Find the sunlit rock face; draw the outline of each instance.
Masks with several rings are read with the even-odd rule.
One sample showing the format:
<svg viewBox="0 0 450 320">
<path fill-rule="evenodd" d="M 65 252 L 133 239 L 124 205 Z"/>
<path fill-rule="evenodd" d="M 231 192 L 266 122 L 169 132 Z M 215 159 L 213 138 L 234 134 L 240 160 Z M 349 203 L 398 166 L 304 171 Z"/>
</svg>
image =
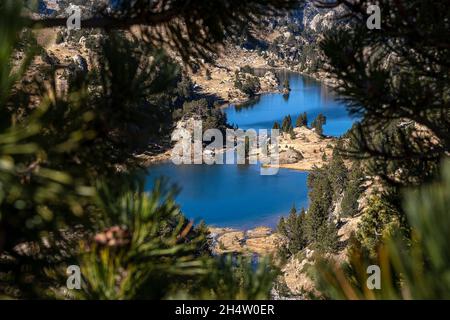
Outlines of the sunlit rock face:
<svg viewBox="0 0 450 320">
<path fill-rule="evenodd" d="M 347 22 L 339 17 L 345 15 L 345 7 L 341 6 L 334 8 L 320 9 L 314 6 L 313 1 L 307 1 L 296 9 L 282 16 L 273 17 L 264 19 L 260 25 L 261 31 L 256 32 L 257 40 L 252 43 L 248 43 L 251 39 L 246 42 L 246 48 L 252 48 L 256 47 L 268 60 L 270 66 L 287 67 L 293 70 L 303 72 L 317 77 L 323 79 L 322 75 L 317 74 L 319 65 L 323 64 L 324 57 L 322 56 L 318 47 L 318 39 L 328 32 L 337 28 L 346 27 Z"/>
</svg>

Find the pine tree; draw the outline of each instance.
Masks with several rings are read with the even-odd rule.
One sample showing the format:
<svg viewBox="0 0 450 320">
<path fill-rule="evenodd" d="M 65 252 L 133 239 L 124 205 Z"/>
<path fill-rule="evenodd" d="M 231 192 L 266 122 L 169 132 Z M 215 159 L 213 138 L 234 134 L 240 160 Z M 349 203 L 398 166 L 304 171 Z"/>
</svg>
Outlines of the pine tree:
<svg viewBox="0 0 450 320">
<path fill-rule="evenodd" d="M 327 124 L 326 123 L 326 118 L 322 113 L 318 113 L 320 114 L 312 121 L 311 126 L 311 127 L 315 129 L 315 131 L 318 135 L 322 135 L 323 133 L 323 125 Z"/>
<path fill-rule="evenodd" d="M 281 217 L 277 229 L 279 233 L 285 237 L 288 241 L 285 247 L 280 248 L 280 254 L 285 254 L 289 257 L 304 249 L 307 244 L 307 239 L 305 233 L 305 211 L 303 208 L 298 214 L 294 204 L 291 209 L 287 218 Z"/>
<path fill-rule="evenodd" d="M 387 201 L 378 196 L 371 196 L 368 200 L 356 233 L 356 238 L 364 249 L 368 252 L 371 257 L 376 257 L 378 249 L 385 239 L 392 236 L 399 231 L 402 226 L 401 217 L 398 211 Z"/>
<path fill-rule="evenodd" d="M 358 164 L 354 164 L 351 169 L 348 177 L 348 181 L 345 186 L 344 195 L 341 204 L 341 214 L 344 216 L 348 216 L 352 217 L 357 215 L 359 212 L 359 203 L 358 201 L 361 195 L 363 190 L 362 185 L 364 176 L 362 169 Z"/>
<path fill-rule="evenodd" d="M 296 127 L 300 127 L 304 126 L 307 127 L 308 123 L 307 119 L 307 115 L 305 111 L 304 113 L 299 115 L 297 118 L 296 123 Z"/>
<path fill-rule="evenodd" d="M 343 161 L 342 157 L 333 150 L 333 154 L 332 159 L 330 163 L 330 167 L 329 172 L 331 182 L 334 195 L 340 195 L 344 190 L 348 182 L 349 178 L 349 171 L 345 165 L 344 161 Z"/>
<path fill-rule="evenodd" d="M 297 210 L 295 206 L 295 203 L 294 203 L 291 208 L 289 212 L 290 216 L 291 214 L 294 215 L 297 213 Z"/>
<path fill-rule="evenodd" d="M 280 126 L 278 122 L 274 122 L 273 129 L 278 129 L 279 131 L 280 127 Z"/>
<path fill-rule="evenodd" d="M 282 123 L 281 130 L 286 133 L 289 133 L 293 127 L 292 126 L 292 120 L 290 115 L 286 115 L 288 116 L 285 116 Z"/>
<path fill-rule="evenodd" d="M 308 240 L 313 246 L 323 250 L 327 247 L 323 242 L 326 236 L 326 231 L 330 222 L 330 210 L 332 202 L 331 184 L 325 168 L 323 169 L 317 169 L 308 176 L 307 184 L 310 191 L 308 195 L 310 200 L 310 205 L 306 216 L 305 229 Z"/>
</svg>

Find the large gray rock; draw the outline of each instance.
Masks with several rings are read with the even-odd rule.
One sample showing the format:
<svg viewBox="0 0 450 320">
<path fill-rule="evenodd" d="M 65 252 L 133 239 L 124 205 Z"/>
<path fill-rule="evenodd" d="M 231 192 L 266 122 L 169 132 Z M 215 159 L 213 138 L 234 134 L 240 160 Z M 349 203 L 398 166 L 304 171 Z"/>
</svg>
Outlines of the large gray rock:
<svg viewBox="0 0 450 320">
<path fill-rule="evenodd" d="M 296 163 L 303 159 L 303 157 L 301 153 L 295 149 L 289 148 L 289 149 L 280 153 L 280 155 L 279 160 L 280 164 L 291 164 Z"/>
</svg>

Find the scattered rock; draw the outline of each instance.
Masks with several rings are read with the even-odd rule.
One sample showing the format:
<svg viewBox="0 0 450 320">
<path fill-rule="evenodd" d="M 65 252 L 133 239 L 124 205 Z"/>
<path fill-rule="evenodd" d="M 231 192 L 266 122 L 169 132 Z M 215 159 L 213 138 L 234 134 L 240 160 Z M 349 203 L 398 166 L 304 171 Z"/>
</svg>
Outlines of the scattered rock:
<svg viewBox="0 0 450 320">
<path fill-rule="evenodd" d="M 291 164 L 296 163 L 304 158 L 300 152 L 292 148 L 288 148 L 287 150 L 280 153 L 280 159 L 279 157 L 280 164 Z"/>
</svg>

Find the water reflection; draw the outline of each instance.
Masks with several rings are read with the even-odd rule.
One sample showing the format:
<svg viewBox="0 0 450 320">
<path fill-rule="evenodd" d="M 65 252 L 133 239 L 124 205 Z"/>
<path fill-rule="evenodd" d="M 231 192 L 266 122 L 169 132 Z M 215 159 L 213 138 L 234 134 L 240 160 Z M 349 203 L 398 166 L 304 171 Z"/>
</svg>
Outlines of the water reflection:
<svg viewBox="0 0 450 320">
<path fill-rule="evenodd" d="M 246 109 L 251 109 L 257 105 L 260 101 L 261 97 L 260 96 L 256 96 L 246 102 L 234 106 L 235 110 L 238 112 L 239 112 Z"/>
</svg>

